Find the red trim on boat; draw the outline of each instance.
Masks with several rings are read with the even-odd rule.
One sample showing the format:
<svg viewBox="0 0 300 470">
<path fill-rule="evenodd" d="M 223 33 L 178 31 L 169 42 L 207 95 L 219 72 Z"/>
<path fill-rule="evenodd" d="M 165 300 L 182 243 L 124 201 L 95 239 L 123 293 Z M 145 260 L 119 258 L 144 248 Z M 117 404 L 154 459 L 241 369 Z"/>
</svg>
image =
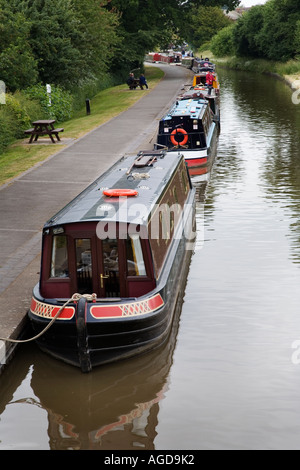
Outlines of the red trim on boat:
<svg viewBox="0 0 300 470">
<path fill-rule="evenodd" d="M 100 318 L 125 317 L 130 317 L 150 313 L 158 309 L 164 305 L 164 302 L 159 293 L 153 297 L 139 302 L 126 303 L 115 305 L 97 305 L 93 304 L 90 309 L 90 312 L 93 318 L 100 319 Z"/>
<path fill-rule="evenodd" d="M 202 158 L 186 159 L 185 158 L 188 167 L 194 167 L 206 164 L 208 160 L 207 156 Z"/>
<path fill-rule="evenodd" d="M 57 306 L 50 304 L 38 301 L 32 297 L 30 310 L 32 314 L 41 317 L 51 319 L 56 315 L 61 306 Z M 68 320 L 72 319 L 75 313 L 75 307 L 66 306 L 57 319 Z"/>
</svg>

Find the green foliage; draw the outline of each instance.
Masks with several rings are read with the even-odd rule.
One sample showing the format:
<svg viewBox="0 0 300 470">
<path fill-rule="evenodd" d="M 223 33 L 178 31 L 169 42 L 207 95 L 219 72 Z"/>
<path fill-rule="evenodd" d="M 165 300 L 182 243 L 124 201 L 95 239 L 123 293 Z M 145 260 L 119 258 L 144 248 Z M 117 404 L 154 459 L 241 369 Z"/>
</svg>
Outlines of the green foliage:
<svg viewBox="0 0 300 470">
<path fill-rule="evenodd" d="M 229 20 L 223 14 L 220 8 L 224 3 L 223 0 L 188 0 L 183 2 L 182 0 L 126 0 L 112 0 L 109 4 L 110 9 L 115 9 L 120 15 L 120 25 L 118 32 L 120 38 L 120 42 L 112 63 L 112 70 L 116 71 L 118 67 L 124 68 L 127 64 L 128 70 L 140 67 L 143 62 L 145 53 L 158 47 L 165 47 L 174 42 L 174 37 L 176 37 L 178 42 L 185 40 L 194 44 L 194 30 L 198 30 L 201 35 L 201 24 L 199 27 L 199 17 L 196 13 L 199 7 L 203 8 L 206 7 L 214 14 L 217 10 L 217 17 L 210 15 L 208 20 L 209 22 L 207 34 L 209 38 L 219 29 L 227 25 Z M 229 8 L 233 8 L 239 4 L 239 0 L 227 0 L 227 4 Z M 194 22 L 194 28 L 191 32 L 191 22 Z M 197 45 L 201 43 L 203 36 L 201 36 L 201 41 L 197 41 Z M 222 24 L 218 24 L 219 20 Z M 206 8 L 202 11 L 205 12 Z"/>
<path fill-rule="evenodd" d="M 225 16 L 221 8 L 214 6 L 201 6 L 192 8 L 187 17 L 185 36 L 188 43 L 192 45 L 193 48 L 198 48 L 206 42 L 210 41 L 215 34 L 225 27 L 230 25 L 232 22 L 229 18 Z"/>
<path fill-rule="evenodd" d="M 221 19 L 219 7 L 223 5 L 223 0 L 138 0 L 64 0 L 0 0 L 0 77 L 10 91 L 26 88 L 37 83 L 53 83 L 69 90 L 87 83 L 95 83 L 119 72 L 123 73 L 141 66 L 146 52 L 162 45 L 167 47 L 174 38 L 184 38 L 191 11 L 195 11 L 200 7 L 205 11 L 205 7 L 218 10 L 218 17 L 213 17 L 214 26 L 205 33 L 210 35 L 222 26 L 215 23 Z M 227 0 L 228 8 L 236 7 L 240 0 Z M 208 18 L 211 25 L 213 18 Z"/>
<path fill-rule="evenodd" d="M 35 83 L 38 76 L 36 62 L 31 52 L 26 50 L 26 46 L 21 44 L 11 45 L 0 53 L 0 62 L 1 78 L 5 83 L 8 90 L 13 91 L 24 88 L 27 86 Z"/>
<path fill-rule="evenodd" d="M 24 135 L 22 131 L 31 126 L 30 117 L 25 107 L 21 105 L 20 101 L 18 100 L 16 96 L 7 93 L 6 98 L 6 111 L 12 115 L 15 128 L 15 133 L 14 133 L 16 137 L 20 138 Z"/>
<path fill-rule="evenodd" d="M 42 115 L 38 118 L 43 119 L 54 119 L 59 122 L 69 119 L 72 115 L 73 103 L 73 98 L 70 92 L 64 90 L 60 87 L 55 85 L 51 85 L 51 106 L 49 101 L 49 97 L 45 86 L 39 84 L 24 90 L 25 95 L 30 98 L 36 100 L 40 103 L 41 111 Z"/>
<path fill-rule="evenodd" d="M 299 48 L 299 31 L 298 26 L 300 18 L 300 0 L 269 0 L 266 4 L 258 6 L 252 8 L 237 21 L 236 26 L 233 31 L 233 40 L 236 45 L 236 54 L 240 56 L 260 57 L 270 60 L 281 60 L 285 61 L 294 57 L 298 54 Z"/>
<path fill-rule="evenodd" d="M 106 8 L 110 0 L 77 0 L 73 0 L 72 2 L 78 25 L 77 27 L 78 33 L 74 39 L 74 44 L 80 53 L 81 59 L 81 67 L 79 71 L 80 75 L 79 81 L 99 79 L 102 80 L 107 72 L 110 68 L 110 64 L 120 40 L 118 34 L 119 18 L 119 14 L 114 11 L 110 11 Z"/>
<path fill-rule="evenodd" d="M 37 76 L 37 63 L 29 44 L 29 40 L 30 22 L 26 20 L 25 16 L 19 12 L 14 13 L 8 8 L 1 8 L 3 1 L 1 0 L 0 5 L 0 79 L 4 81 L 8 90 L 13 91 L 35 83 Z"/>
<path fill-rule="evenodd" d="M 296 55 L 300 55 L 300 20 L 298 20 L 296 24 L 295 33 L 295 41 L 294 46 Z"/>
<path fill-rule="evenodd" d="M 254 6 L 247 12 L 238 20 L 234 29 L 233 30 L 233 41 L 235 45 L 236 49 L 236 54 L 239 56 L 243 56 L 260 57 L 260 49 L 261 49 L 259 41 L 257 41 L 257 33 L 262 29 L 264 22 L 264 6 Z"/>
<path fill-rule="evenodd" d="M 117 30 L 118 16 L 114 11 L 109 12 L 106 8 L 107 1 L 89 0 L 0 0 L 0 51 L 1 79 L 7 83 L 7 87 L 12 90 L 29 86 L 38 82 L 47 83 L 54 83 L 70 89 L 75 86 L 84 78 L 92 79 L 102 74 L 108 69 L 109 63 L 114 53 L 114 48 L 118 40 Z"/>
<path fill-rule="evenodd" d="M 29 99 L 21 92 L 17 92 L 13 94 L 6 93 L 5 98 L 5 104 L 0 105 L 0 153 L 2 153 L 8 145 L 12 143 L 16 139 L 24 137 L 24 130 L 31 127 L 31 122 L 39 117 L 40 113 L 40 108 L 38 103 Z"/>
<path fill-rule="evenodd" d="M 210 48 L 213 53 L 215 57 L 221 57 L 234 55 L 235 50 L 233 38 L 233 31 L 235 27 L 234 24 L 224 28 L 217 33 L 213 38 L 210 44 Z"/>
<path fill-rule="evenodd" d="M 13 117 L 13 115 L 7 111 L 7 110 L 5 106 L 7 105 L 0 105 L 0 154 L 4 152 L 4 151 L 15 139 L 16 126 Z"/>
</svg>

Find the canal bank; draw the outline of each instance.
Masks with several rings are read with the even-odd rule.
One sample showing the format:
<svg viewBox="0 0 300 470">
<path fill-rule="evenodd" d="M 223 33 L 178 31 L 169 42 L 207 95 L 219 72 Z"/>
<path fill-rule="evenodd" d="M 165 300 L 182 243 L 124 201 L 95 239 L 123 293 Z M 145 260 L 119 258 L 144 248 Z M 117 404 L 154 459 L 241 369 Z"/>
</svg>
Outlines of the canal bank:
<svg viewBox="0 0 300 470">
<path fill-rule="evenodd" d="M 2 249 L 0 255 L 0 336 L 4 338 L 16 339 L 23 335 L 27 324 L 26 314 L 30 304 L 32 288 L 39 280 L 41 231 L 45 222 L 101 174 L 126 153 L 134 153 L 141 149 L 153 148 L 153 140 L 160 117 L 169 107 L 188 78 L 191 72 L 179 67 L 159 65 L 165 72 L 165 78 L 148 94 L 123 113 L 95 129 L 38 165 L 24 173 L 0 189 L 0 221 L 0 238 Z M 0 370 L 10 361 L 15 350 L 16 343 L 0 341 Z"/>
</svg>

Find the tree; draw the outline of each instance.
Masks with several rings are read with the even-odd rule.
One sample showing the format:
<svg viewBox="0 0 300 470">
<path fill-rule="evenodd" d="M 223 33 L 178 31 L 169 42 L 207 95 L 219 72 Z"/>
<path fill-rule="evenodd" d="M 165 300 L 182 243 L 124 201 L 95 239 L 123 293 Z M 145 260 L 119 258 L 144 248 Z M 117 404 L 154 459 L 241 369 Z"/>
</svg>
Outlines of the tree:
<svg viewBox="0 0 300 470">
<path fill-rule="evenodd" d="M 298 20 L 296 24 L 295 35 L 295 44 L 294 44 L 296 56 L 300 54 L 300 20 Z"/>
<path fill-rule="evenodd" d="M 219 57 L 230 56 L 235 54 L 235 49 L 233 39 L 233 31 L 235 27 L 235 23 L 231 25 L 226 27 L 219 31 L 212 39 L 210 47 L 215 57 Z"/>
<path fill-rule="evenodd" d="M 22 13 L 13 13 L 10 8 L 6 8 L 5 2 L 1 1 L 0 4 L 0 80 L 5 82 L 7 90 L 14 91 L 35 83 L 38 75 L 37 66 L 37 62 L 34 57 L 29 41 L 30 30 L 31 24 Z"/>
<path fill-rule="evenodd" d="M 182 39 L 186 39 L 191 16 L 191 11 L 196 9 L 200 6 L 204 6 L 211 7 L 224 5 L 223 0 L 126 0 L 111 0 L 108 5 L 109 9 L 119 12 L 120 16 L 120 27 L 118 33 L 121 39 L 121 44 L 115 59 L 115 63 L 119 65 L 125 65 L 128 60 L 132 68 L 140 66 L 143 62 L 145 53 L 157 47 L 164 46 L 171 42 L 174 35 Z M 229 9 L 235 8 L 240 2 L 240 0 L 229 0 L 226 2 Z"/>
<path fill-rule="evenodd" d="M 265 58 L 271 60 L 287 60 L 294 57 L 297 52 L 296 33 L 297 35 L 297 23 L 300 19 L 300 0 L 269 0 L 266 4 L 254 7 L 244 14 L 237 22 L 233 32 L 233 38 L 236 45 L 236 53 L 239 55 Z"/>
<path fill-rule="evenodd" d="M 257 37 L 258 33 L 262 30 L 264 23 L 264 5 L 260 6 L 254 6 L 247 12 L 238 20 L 234 29 L 233 30 L 233 41 L 235 45 L 236 53 L 237 55 L 242 56 L 261 57 L 261 52 L 260 41 Z"/>
<path fill-rule="evenodd" d="M 43 83 L 52 83 L 61 85 L 66 88 L 70 88 L 87 78 L 98 76 L 107 71 L 118 37 L 116 32 L 118 17 L 116 13 L 107 11 L 106 7 L 106 0 L 101 3 L 97 0 L 0 0 L 0 4 L 3 8 L 3 21 L 0 17 L 0 27 L 5 33 L 0 39 L 0 55 L 2 46 L 9 47 L 10 53 L 6 61 L 7 65 L 17 58 L 16 40 L 19 48 L 23 46 L 22 54 L 19 63 L 26 68 L 26 59 L 31 69 L 33 78 Z M 11 22 L 6 21 L 9 14 Z M 28 85 L 32 84 L 32 79 Z"/>
<path fill-rule="evenodd" d="M 260 55 L 272 60 L 287 60 L 294 57 L 296 53 L 295 46 L 295 38 L 297 23 L 300 18 L 300 0 L 271 0 L 264 5 L 263 6 L 263 24 L 261 29 L 256 33 L 255 40 L 260 51 Z"/>
<path fill-rule="evenodd" d="M 73 41 L 75 46 L 80 52 L 82 61 L 81 70 L 81 75 L 86 77 L 99 76 L 108 71 L 111 65 L 111 61 L 114 55 L 119 43 L 118 29 L 119 25 L 119 15 L 114 11 L 110 11 L 106 8 L 109 0 L 77 0 L 73 0 L 73 4 L 75 13 L 78 23 L 77 27 L 79 32 L 78 36 Z"/>
<path fill-rule="evenodd" d="M 221 8 L 213 6 L 201 6 L 199 7 L 193 7 L 189 13 L 185 35 L 186 39 L 193 48 L 199 48 L 203 44 L 210 41 L 216 33 L 227 26 L 231 25 L 232 21 L 226 16 L 224 14 Z"/>
</svg>

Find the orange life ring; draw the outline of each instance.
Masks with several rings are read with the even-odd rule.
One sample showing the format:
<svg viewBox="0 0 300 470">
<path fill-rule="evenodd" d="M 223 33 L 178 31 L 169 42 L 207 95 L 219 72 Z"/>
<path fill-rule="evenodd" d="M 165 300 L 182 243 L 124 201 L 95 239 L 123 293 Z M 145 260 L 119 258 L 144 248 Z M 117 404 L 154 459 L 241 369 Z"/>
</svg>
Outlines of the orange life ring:
<svg viewBox="0 0 300 470">
<path fill-rule="evenodd" d="M 109 189 L 103 191 L 103 194 L 109 197 L 130 197 L 138 195 L 138 191 L 130 189 Z"/>
<path fill-rule="evenodd" d="M 181 128 L 177 128 L 172 131 L 170 139 L 174 146 L 178 145 L 182 146 L 186 144 L 188 140 L 188 136 L 187 132 L 183 129 Z M 180 133 L 184 135 L 184 137 L 182 141 L 180 142 L 177 141 L 174 136 L 178 133 Z"/>
</svg>

